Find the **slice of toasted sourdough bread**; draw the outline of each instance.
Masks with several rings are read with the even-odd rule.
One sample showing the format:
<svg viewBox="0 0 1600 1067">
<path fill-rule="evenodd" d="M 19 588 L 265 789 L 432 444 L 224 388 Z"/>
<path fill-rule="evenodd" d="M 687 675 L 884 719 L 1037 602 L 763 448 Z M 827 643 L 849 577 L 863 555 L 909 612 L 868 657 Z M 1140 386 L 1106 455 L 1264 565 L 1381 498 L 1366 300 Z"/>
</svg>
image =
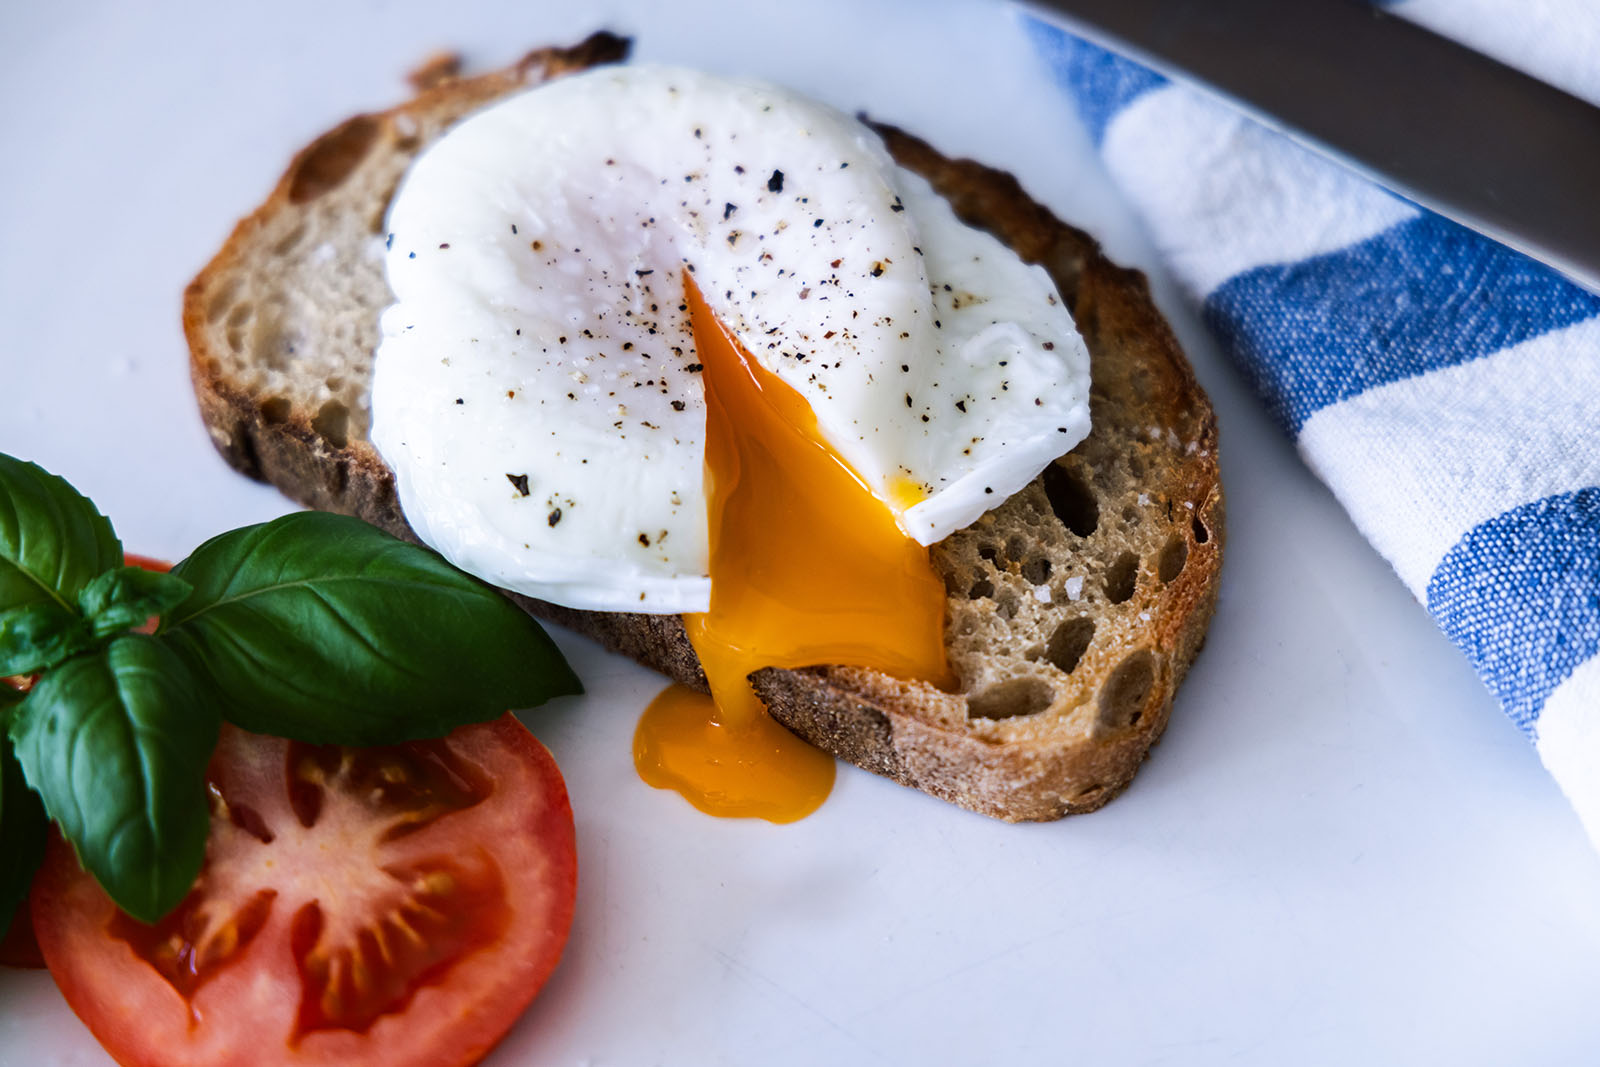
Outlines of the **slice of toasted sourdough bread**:
<svg viewBox="0 0 1600 1067">
<path fill-rule="evenodd" d="M 1201 645 L 1216 599 L 1224 529 L 1214 414 L 1139 274 L 1109 264 L 1094 241 L 1031 200 L 1011 177 L 969 161 L 952 161 L 903 131 L 879 126 L 896 159 L 927 177 L 968 223 L 988 230 L 1050 272 L 1073 312 L 1092 357 L 1092 434 L 1026 488 L 932 550 L 948 591 L 947 643 L 962 691 L 946 693 L 863 669 L 833 666 L 756 672 L 751 680 L 774 716 L 797 734 L 852 763 L 984 814 L 1008 820 L 1049 819 L 1097 808 L 1124 788 L 1167 722 L 1175 690 Z M 185 294 L 184 317 L 198 402 L 215 444 L 231 465 L 311 507 L 358 515 L 400 536 L 413 537 L 396 499 L 392 475 L 368 441 L 368 387 L 380 311 L 392 301 L 383 275 L 383 224 L 389 200 L 412 158 L 454 122 L 495 98 L 563 74 L 626 57 L 627 41 L 599 33 L 575 47 L 535 51 L 509 70 L 466 79 L 436 59 L 419 77 L 419 96 L 391 111 L 352 118 L 300 152 L 263 206 L 243 221 Z M 706 682 L 678 617 L 586 612 L 517 597 L 526 608 L 702 690 Z"/>
</svg>

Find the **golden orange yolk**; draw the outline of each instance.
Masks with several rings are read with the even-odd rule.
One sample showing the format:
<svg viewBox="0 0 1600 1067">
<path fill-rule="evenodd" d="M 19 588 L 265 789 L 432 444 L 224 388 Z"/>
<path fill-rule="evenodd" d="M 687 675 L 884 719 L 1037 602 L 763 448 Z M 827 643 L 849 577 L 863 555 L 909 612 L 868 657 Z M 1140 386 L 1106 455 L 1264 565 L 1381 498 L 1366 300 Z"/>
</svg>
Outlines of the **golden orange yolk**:
<svg viewBox="0 0 1600 1067">
<path fill-rule="evenodd" d="M 900 531 L 890 510 L 822 440 L 809 405 L 800 395 L 750 357 L 716 319 L 686 274 L 687 301 L 707 402 L 705 458 L 709 507 L 711 610 L 685 616 L 685 627 L 707 675 L 712 697 L 675 684 L 648 706 L 635 732 L 634 756 L 639 775 L 651 785 L 677 790 L 702 811 L 724 816 L 756 816 L 776 822 L 794 821 L 817 809 L 832 788 L 835 761 L 771 720 L 747 679 L 760 668 L 850 664 L 946 686 L 950 680 L 944 642 L 945 591 L 924 548 Z"/>
</svg>

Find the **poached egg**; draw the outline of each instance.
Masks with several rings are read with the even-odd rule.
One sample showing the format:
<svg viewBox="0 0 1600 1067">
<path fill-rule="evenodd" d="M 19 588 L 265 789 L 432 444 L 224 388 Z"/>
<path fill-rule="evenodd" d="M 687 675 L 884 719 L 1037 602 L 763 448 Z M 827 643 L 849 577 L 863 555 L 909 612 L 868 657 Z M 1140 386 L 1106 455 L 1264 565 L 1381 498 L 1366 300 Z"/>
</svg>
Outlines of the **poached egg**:
<svg viewBox="0 0 1600 1067">
<path fill-rule="evenodd" d="M 413 163 L 390 209 L 385 266 L 396 301 L 384 314 L 372 392 L 374 444 L 394 471 L 403 511 L 420 537 L 461 568 L 504 587 L 572 608 L 683 614 L 718 705 L 713 713 L 682 692 L 663 697 L 642 720 L 634 752 L 646 780 L 675 786 L 708 809 L 784 820 L 826 796 L 833 763 L 766 719 L 746 680 L 759 667 L 846 663 L 943 686 L 951 683 L 943 649 L 943 589 L 925 549 L 1013 494 L 1088 433 L 1089 355 L 1048 275 L 982 231 L 963 225 L 923 178 L 895 164 L 870 128 L 830 108 L 769 85 L 652 65 L 580 73 L 505 100 L 461 122 Z"/>
</svg>

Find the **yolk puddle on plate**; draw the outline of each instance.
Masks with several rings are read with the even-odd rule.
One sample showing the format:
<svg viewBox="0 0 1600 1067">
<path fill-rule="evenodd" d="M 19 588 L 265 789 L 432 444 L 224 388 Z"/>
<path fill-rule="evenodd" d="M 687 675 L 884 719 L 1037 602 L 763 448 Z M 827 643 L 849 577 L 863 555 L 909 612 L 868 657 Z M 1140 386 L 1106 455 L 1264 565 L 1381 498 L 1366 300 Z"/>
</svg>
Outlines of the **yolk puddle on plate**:
<svg viewBox="0 0 1600 1067">
<path fill-rule="evenodd" d="M 714 316 L 686 273 L 687 302 L 707 400 L 706 451 L 712 593 L 709 612 L 684 616 L 688 635 L 708 676 L 712 698 L 676 684 L 655 699 L 641 718 L 634 739 L 635 766 L 647 784 L 676 790 L 699 809 L 723 817 L 756 816 L 775 822 L 792 822 L 817 809 L 832 788 L 835 761 L 771 720 L 746 678 L 759 668 L 847 665 L 873 668 L 899 678 L 950 683 L 944 645 L 945 590 L 924 548 L 900 531 L 891 512 L 821 439 L 810 407 L 799 394 L 748 356 Z"/>
</svg>

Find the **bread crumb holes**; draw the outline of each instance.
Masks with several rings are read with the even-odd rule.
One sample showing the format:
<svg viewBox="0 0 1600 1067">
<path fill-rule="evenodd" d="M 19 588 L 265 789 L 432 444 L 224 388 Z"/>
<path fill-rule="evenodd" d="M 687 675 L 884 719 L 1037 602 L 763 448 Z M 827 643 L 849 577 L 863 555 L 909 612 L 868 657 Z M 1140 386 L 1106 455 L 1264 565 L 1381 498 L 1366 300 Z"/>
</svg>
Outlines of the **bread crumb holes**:
<svg viewBox="0 0 1600 1067">
<path fill-rule="evenodd" d="M 1139 559 L 1132 551 L 1125 551 L 1120 554 L 1107 571 L 1104 585 L 1105 595 L 1110 603 L 1119 604 L 1127 601 L 1132 597 L 1136 589 Z"/>
<path fill-rule="evenodd" d="M 322 405 L 312 422 L 313 429 L 335 447 L 340 448 L 346 447 L 348 439 L 349 412 L 344 404 L 336 400 L 330 400 Z"/>
<path fill-rule="evenodd" d="M 1053 463 L 1045 468 L 1043 474 L 1044 488 L 1052 510 L 1060 521 L 1073 533 L 1081 537 L 1088 537 L 1096 531 L 1099 519 L 1099 505 L 1094 493 L 1076 472 Z"/>
<path fill-rule="evenodd" d="M 1035 714 L 1048 708 L 1054 700 L 1054 689 L 1049 683 L 1039 678 L 1026 677 L 1007 680 L 968 697 L 968 716 L 974 718 L 997 719 Z"/>
<path fill-rule="evenodd" d="M 287 398 L 280 396 L 274 396 L 262 401 L 259 406 L 262 419 L 266 424 L 273 425 L 284 423 L 288 419 L 291 409 L 291 403 Z"/>
<path fill-rule="evenodd" d="M 1175 533 L 1170 535 L 1160 554 L 1158 565 L 1158 576 L 1163 585 L 1175 580 L 1182 571 L 1187 559 L 1188 543 L 1180 534 Z"/>
<path fill-rule="evenodd" d="M 1076 668 L 1092 641 L 1096 630 L 1096 624 L 1092 618 L 1084 616 L 1067 620 L 1058 625 L 1047 642 L 1045 653 L 1047 661 L 1066 674 L 1070 674 Z"/>
<path fill-rule="evenodd" d="M 1101 729 L 1120 730 L 1136 726 L 1143 716 L 1154 688 L 1155 676 L 1155 657 L 1149 650 L 1141 650 L 1130 655 L 1114 670 L 1101 692 L 1098 720 Z"/>
</svg>

